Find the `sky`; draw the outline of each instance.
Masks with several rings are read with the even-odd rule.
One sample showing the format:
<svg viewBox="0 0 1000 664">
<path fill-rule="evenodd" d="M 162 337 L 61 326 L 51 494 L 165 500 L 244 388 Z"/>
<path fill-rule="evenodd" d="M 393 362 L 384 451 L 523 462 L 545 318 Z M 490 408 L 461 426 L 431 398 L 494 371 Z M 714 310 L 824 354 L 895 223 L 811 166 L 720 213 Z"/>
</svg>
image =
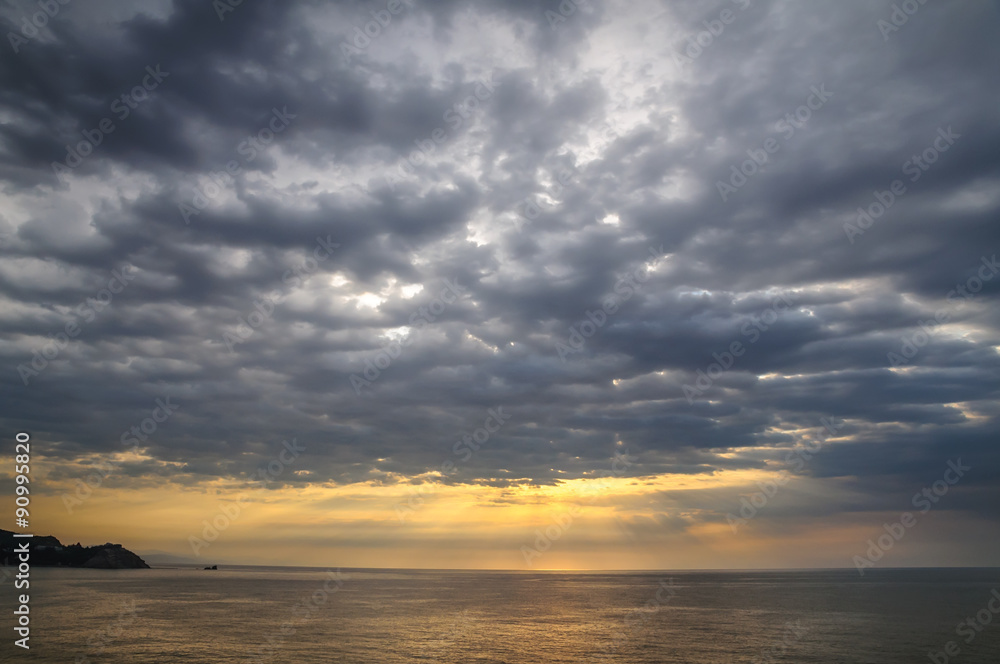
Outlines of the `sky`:
<svg viewBox="0 0 1000 664">
<path fill-rule="evenodd" d="M 12 496 L 15 434 L 30 437 L 31 532 L 217 563 L 541 570 L 952 566 L 1000 564 L 1000 308 L 1000 121 L 1000 9 L 990 1 L 792 2 L 778 0 L 288 1 L 101 0 L 44 3 L 6 0 L 0 14 L 0 405 L 4 495 Z"/>
</svg>

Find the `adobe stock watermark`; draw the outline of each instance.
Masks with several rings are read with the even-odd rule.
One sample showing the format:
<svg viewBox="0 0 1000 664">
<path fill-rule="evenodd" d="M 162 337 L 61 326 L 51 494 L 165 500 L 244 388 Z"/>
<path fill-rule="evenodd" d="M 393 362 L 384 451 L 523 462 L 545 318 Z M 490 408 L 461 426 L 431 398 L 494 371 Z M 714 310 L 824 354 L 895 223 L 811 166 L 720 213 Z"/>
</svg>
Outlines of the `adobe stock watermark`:
<svg viewBox="0 0 1000 664">
<path fill-rule="evenodd" d="M 485 420 L 482 427 L 476 429 L 470 434 L 463 434 L 462 439 L 453 445 L 453 453 L 460 458 L 461 463 L 468 462 L 472 457 L 490 438 L 490 434 L 495 433 L 505 424 L 510 417 L 510 413 L 504 413 L 502 405 L 495 410 L 490 409 L 488 416 Z M 490 425 L 491 420 L 495 423 Z"/>
<path fill-rule="evenodd" d="M 892 5 L 893 10 L 890 15 L 888 20 L 880 19 L 876 20 L 876 26 L 882 35 L 885 42 L 888 42 L 889 37 L 892 33 L 896 32 L 908 22 L 911 16 L 915 15 L 919 10 L 928 0 L 905 0 L 901 3 Z"/>
<path fill-rule="evenodd" d="M 128 452 L 138 453 L 143 443 L 148 442 L 153 435 L 181 406 L 171 402 L 170 395 L 156 399 L 149 415 L 121 433 L 119 440 Z M 82 505 L 103 482 L 108 477 L 123 466 L 121 462 L 109 458 L 92 466 L 94 472 L 85 479 L 75 480 L 76 489 L 73 495 L 65 493 L 60 497 L 68 513 L 72 514 L 74 508 Z"/>
<path fill-rule="evenodd" d="M 393 362 L 401 356 L 403 349 L 410 347 L 416 337 L 409 334 L 397 340 L 391 340 L 380 350 L 365 360 L 365 367 L 361 375 L 351 374 L 349 381 L 356 395 L 360 397 L 362 388 L 370 387 Z M 444 313 L 448 306 L 455 303 L 465 295 L 466 289 L 458 284 L 457 279 L 446 280 L 444 289 L 426 306 L 422 306 L 409 317 L 408 326 L 418 332 L 430 324 L 436 321 L 438 316 Z"/>
<path fill-rule="evenodd" d="M 60 162 L 52 162 L 52 168 L 56 177 L 68 175 L 75 169 L 102 144 L 106 136 L 114 132 L 117 128 L 112 117 L 105 117 L 99 121 L 94 129 L 81 131 L 84 140 L 80 141 L 74 145 L 66 144 L 66 157 Z M 151 66 L 144 68 L 147 73 L 137 85 L 121 95 L 110 104 L 110 111 L 116 115 L 120 121 L 126 120 L 139 105 L 149 99 L 152 92 L 171 74 L 160 70 L 158 63 L 155 67 Z"/>
<path fill-rule="evenodd" d="M 520 232 L 526 220 L 535 220 L 541 215 L 542 210 L 539 206 L 536 198 L 529 195 L 515 206 L 516 216 L 514 222 L 516 230 Z M 577 173 L 577 171 L 562 167 L 553 177 L 554 181 L 550 195 L 554 200 L 563 193 Z"/>
<path fill-rule="evenodd" d="M 50 340 L 39 349 L 35 347 L 30 363 L 22 363 L 16 368 L 24 385 L 28 386 L 31 379 L 37 376 L 69 346 L 70 340 L 74 339 L 81 333 L 84 323 L 89 323 L 95 320 L 98 314 L 111 304 L 115 295 L 120 294 L 136 277 L 130 273 L 135 267 L 127 263 L 123 268 L 112 271 L 106 287 L 97 292 L 95 296 L 87 298 L 74 308 L 74 312 L 82 321 L 71 319 L 66 322 L 62 331 L 48 335 Z"/>
<path fill-rule="evenodd" d="M 922 349 L 932 341 L 943 325 L 949 321 L 950 315 L 946 309 L 940 309 L 935 312 L 933 320 L 920 320 L 918 323 L 920 330 L 910 335 L 902 337 L 899 352 L 887 352 L 887 361 L 892 368 L 908 365 Z M 959 284 L 947 294 L 946 300 L 950 303 L 959 296 L 963 297 L 966 301 L 972 300 L 976 294 L 982 291 L 984 285 L 993 279 L 1000 271 L 1000 265 L 995 254 L 990 258 L 982 256 L 980 265 L 976 274 L 966 280 L 965 284 Z"/>
<path fill-rule="evenodd" d="M 203 520 L 201 536 L 191 535 L 188 540 L 194 554 L 200 557 L 202 549 L 208 548 L 212 544 L 239 518 L 250 499 L 246 494 L 241 494 L 234 500 L 219 504 L 219 510 L 211 521 Z M 292 438 L 290 443 L 286 440 L 282 441 L 283 448 L 279 454 L 263 468 L 259 468 L 247 481 L 257 491 L 262 491 L 291 465 L 307 449 L 297 444 L 297 438 Z"/>
<path fill-rule="evenodd" d="M 769 162 L 770 156 L 777 154 L 783 145 L 773 137 L 768 137 L 763 142 L 762 147 L 745 151 L 750 158 L 738 166 L 734 164 L 730 166 L 731 175 L 728 183 L 717 179 L 716 186 L 724 203 L 730 196 L 746 185 L 749 180 L 760 172 L 760 168 Z M 820 110 L 834 94 L 827 90 L 824 83 L 818 86 L 813 86 L 809 89 L 811 93 L 802 104 L 793 112 L 789 112 L 775 124 L 776 131 L 782 134 L 786 142 L 795 136 L 797 129 L 803 129 L 812 117 L 813 113 Z"/>
<path fill-rule="evenodd" d="M 777 662 L 787 662 L 787 652 L 789 648 L 800 641 L 810 630 L 807 628 L 803 627 L 800 620 L 788 621 L 784 626 L 784 632 L 781 638 L 780 642 L 765 649 L 751 660 L 751 664 L 773 664 Z"/>
<path fill-rule="evenodd" d="M 552 522 L 543 529 L 539 528 L 535 530 L 534 546 L 522 545 L 520 551 L 527 566 L 532 567 L 534 559 L 540 557 L 552 547 L 570 528 L 574 522 L 583 512 L 582 506 L 573 503 L 561 513 L 549 515 Z M 616 451 L 611 466 L 611 471 L 602 471 L 601 480 L 589 483 L 586 487 L 591 494 L 587 501 L 592 503 L 600 494 L 600 489 L 606 489 L 610 486 L 605 480 L 610 477 L 620 477 L 624 475 L 628 468 L 635 464 L 636 458 L 629 455 L 627 449 L 623 452 Z"/>
<path fill-rule="evenodd" d="M 713 352 L 712 357 L 716 360 L 704 370 L 697 370 L 694 385 L 684 384 L 682 389 L 690 405 L 694 405 L 696 398 L 701 396 L 712 387 L 715 381 L 736 364 L 737 360 L 745 354 L 747 349 L 742 341 L 737 340 L 732 342 L 722 353 Z M 750 315 L 750 321 L 741 326 L 741 336 L 750 339 L 745 343 L 749 346 L 756 343 L 761 338 L 761 333 L 767 331 L 778 321 L 780 314 L 789 311 L 794 301 L 786 294 L 781 294 L 772 301 L 772 306 L 762 312 L 760 316 Z"/>
<path fill-rule="evenodd" d="M 993 588 L 990 597 L 985 607 L 977 612 L 974 616 L 967 618 L 956 626 L 956 634 L 960 637 L 964 637 L 964 643 L 969 646 L 993 621 L 995 616 L 1000 615 L 1000 590 Z M 961 653 L 961 648 L 956 641 L 950 641 L 944 645 L 943 651 L 927 653 L 929 658 L 934 664 L 947 664 Z"/>
<path fill-rule="evenodd" d="M 185 225 L 189 225 L 192 217 L 200 215 L 224 190 L 235 182 L 235 176 L 241 173 L 245 165 L 253 161 L 276 140 L 277 136 L 289 127 L 292 120 L 297 118 L 298 114 L 291 114 L 285 105 L 280 111 L 274 106 L 270 121 L 253 135 L 249 135 L 235 147 L 235 152 L 243 157 L 242 162 L 234 159 L 227 162 L 224 170 L 208 173 L 209 182 L 202 188 L 195 187 L 195 193 L 190 202 L 182 202 L 177 205 Z"/>
<path fill-rule="evenodd" d="M 493 434 L 497 433 L 511 417 L 510 413 L 505 412 L 503 405 L 487 411 L 487 416 L 484 420 L 482 426 L 475 429 L 470 433 L 463 433 L 460 439 L 452 447 L 453 454 L 459 458 L 458 462 L 447 459 L 441 464 L 440 471 L 442 475 L 449 475 L 458 467 L 459 463 L 467 462 L 489 441 Z M 408 486 L 409 497 L 405 503 L 400 502 L 395 505 L 395 511 L 400 523 L 405 523 L 406 519 L 424 505 L 424 497 L 434 495 L 437 491 L 432 487 L 427 488 Z"/>
<path fill-rule="evenodd" d="M 396 168 L 398 175 L 391 170 L 383 176 L 391 191 L 395 192 L 396 185 L 416 174 L 416 168 L 428 162 L 431 155 L 436 151 L 438 146 L 444 144 L 451 136 L 442 126 L 431 131 L 430 138 L 414 140 L 416 149 L 399 162 Z M 492 97 L 500 83 L 493 80 L 492 70 L 487 76 L 480 79 L 472 94 L 450 107 L 443 113 L 442 118 L 450 126 L 452 135 L 458 131 L 466 121 Z"/>
<path fill-rule="evenodd" d="M 903 538 L 908 530 L 917 524 L 917 518 L 912 512 L 904 512 L 898 522 L 882 524 L 885 532 L 876 539 L 868 539 L 868 548 L 864 556 L 855 555 L 852 560 L 860 576 L 864 576 L 865 568 L 872 568 L 898 542 Z M 948 468 L 943 475 L 943 479 L 935 481 L 930 487 L 926 487 L 912 497 L 913 506 L 920 509 L 920 513 L 925 514 L 931 510 L 965 474 L 972 467 L 963 465 L 960 458 L 956 461 L 948 460 Z"/>
<path fill-rule="evenodd" d="M 614 633 L 611 643 L 604 645 L 600 653 L 591 656 L 589 661 L 593 663 L 608 663 L 621 661 L 615 653 L 634 636 L 635 632 L 641 628 L 663 607 L 670 603 L 677 593 L 672 577 L 667 579 L 660 579 L 653 597 L 646 601 L 642 607 L 630 609 L 623 620 L 623 626 Z"/>
<path fill-rule="evenodd" d="M 435 661 L 440 660 L 455 643 L 471 631 L 475 623 L 474 619 L 470 615 L 470 611 L 466 609 L 459 613 L 457 617 L 446 630 L 430 643 L 422 642 L 415 644 L 420 651 L 420 658 Z"/>
<path fill-rule="evenodd" d="M 68 5 L 71 0 L 38 0 L 36 4 L 40 7 L 42 11 L 36 12 L 29 17 L 23 14 L 19 34 L 9 31 L 7 37 L 15 54 L 19 54 L 21 46 L 39 35 L 39 30 L 47 26 L 50 19 L 54 18 L 60 11 L 62 6 Z"/>
<path fill-rule="evenodd" d="M 685 38 L 688 43 L 682 54 L 675 49 L 671 49 L 673 61 L 682 70 L 699 58 L 724 32 L 727 26 L 732 24 L 738 15 L 732 10 L 727 8 L 722 10 L 717 18 L 701 22 L 706 29 L 695 34 L 688 34 Z M 751 0 L 732 0 L 732 4 L 737 4 L 742 12 L 751 7 Z"/>
<path fill-rule="evenodd" d="M 516 231 L 521 231 L 525 221 L 533 221 L 539 218 L 543 212 L 542 205 L 547 205 L 534 195 L 528 195 L 515 205 L 516 214 L 514 221 Z M 559 205 L 559 200 L 568 189 L 572 181 L 579 174 L 579 170 L 562 167 L 552 175 L 552 184 L 544 194 L 556 203 L 552 207 Z M 602 137 L 610 141 L 620 137 L 618 133 L 609 123 L 605 122 L 601 129 Z"/>
<path fill-rule="evenodd" d="M 614 292 L 603 300 L 601 307 L 593 311 L 588 310 L 584 312 L 586 318 L 569 327 L 569 334 L 565 341 L 559 340 L 555 342 L 555 349 L 562 362 L 566 364 L 568 355 L 582 352 L 587 339 L 591 338 L 606 325 L 610 317 L 618 311 L 621 305 L 631 299 L 651 277 L 651 271 L 658 261 L 665 255 L 663 244 L 657 249 L 650 246 L 648 250 L 653 259 L 651 263 L 646 261 L 632 272 L 619 279 L 614 286 Z"/>
<path fill-rule="evenodd" d="M 243 4 L 244 0 L 213 0 L 212 6 L 215 11 L 220 22 L 224 22 L 227 14 L 234 12 L 236 8 Z"/>
<path fill-rule="evenodd" d="M 390 25 L 394 16 L 398 15 L 406 8 L 412 9 L 414 5 L 413 0 L 389 0 L 385 9 L 369 11 L 373 19 L 366 23 L 363 28 L 353 26 L 353 39 L 350 44 L 346 41 L 341 41 L 340 46 L 341 51 L 345 56 L 360 55 L 365 52 L 372 42 L 380 37 L 385 29 Z"/>
<path fill-rule="evenodd" d="M 262 664 L 274 660 L 278 651 L 283 647 L 287 638 L 296 634 L 296 625 L 300 626 L 310 620 L 325 606 L 332 596 L 342 589 L 345 580 L 350 580 L 350 574 L 342 573 L 339 568 L 335 571 L 327 569 L 324 582 L 305 599 L 295 604 L 290 611 L 291 617 L 282 623 L 276 631 L 266 635 L 267 645 L 258 646 L 255 652 L 250 652 L 244 664 Z"/>
<path fill-rule="evenodd" d="M 589 0 L 562 0 L 557 8 L 558 12 L 550 10 L 545 10 L 545 16 L 551 29 L 555 29 L 560 25 L 564 23 L 580 9 L 589 5 Z"/>
<path fill-rule="evenodd" d="M 74 659 L 74 664 L 96 664 L 99 659 L 90 660 L 90 657 L 99 658 L 113 641 L 117 639 L 139 618 L 135 600 L 131 598 L 129 602 L 122 599 L 122 606 L 115 621 L 103 629 L 90 634 L 87 639 L 87 650 L 85 654 L 79 655 Z"/>
<path fill-rule="evenodd" d="M 735 534 L 760 512 L 778 492 L 780 488 L 786 485 L 794 474 L 802 471 L 815 454 L 819 452 L 828 438 L 837 436 L 844 425 L 843 420 L 839 421 L 835 418 L 821 418 L 823 427 L 819 432 L 814 443 L 801 443 L 786 454 L 784 462 L 790 465 L 791 469 L 781 469 L 774 479 L 763 482 L 759 481 L 755 484 L 761 491 L 740 498 L 739 517 L 732 513 L 727 513 L 726 520 Z"/>
<path fill-rule="evenodd" d="M 253 308 L 244 316 L 237 316 L 238 326 L 232 331 L 224 331 L 223 342 L 231 353 L 235 353 L 237 346 L 248 341 L 266 322 L 272 319 L 275 308 L 286 296 L 277 291 L 253 300 Z M 283 283 L 294 288 L 299 286 L 314 273 L 319 270 L 320 264 L 329 259 L 340 244 L 332 242 L 332 236 L 318 236 L 312 254 L 294 268 L 285 271 L 282 276 Z"/>
<path fill-rule="evenodd" d="M 907 192 L 907 188 L 901 179 L 895 179 L 886 190 L 874 190 L 873 195 L 875 201 L 867 206 L 860 206 L 857 210 L 858 218 L 856 223 L 846 222 L 843 227 L 850 244 L 854 244 L 856 236 L 862 235 L 893 206 L 895 202 Z M 919 154 L 915 154 L 901 166 L 903 174 L 910 176 L 909 182 L 916 183 L 932 165 L 937 162 L 941 154 L 949 150 L 962 135 L 955 133 L 949 125 L 947 129 L 939 128 L 937 136 L 929 146 Z"/>
<path fill-rule="evenodd" d="M 265 295 L 253 301 L 253 309 L 244 316 L 237 316 L 238 324 L 233 333 L 226 330 L 223 334 L 223 340 L 230 353 L 235 353 L 238 345 L 247 342 L 265 322 L 271 319 L 277 302 L 273 297 Z"/>
</svg>

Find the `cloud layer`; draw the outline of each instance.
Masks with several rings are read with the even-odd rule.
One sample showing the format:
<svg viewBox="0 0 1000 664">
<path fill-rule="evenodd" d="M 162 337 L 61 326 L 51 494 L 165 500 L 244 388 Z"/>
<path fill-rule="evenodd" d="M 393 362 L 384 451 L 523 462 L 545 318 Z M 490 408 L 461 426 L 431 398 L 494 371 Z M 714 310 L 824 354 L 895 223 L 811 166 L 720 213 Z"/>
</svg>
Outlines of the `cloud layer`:
<svg viewBox="0 0 1000 664">
<path fill-rule="evenodd" d="M 44 456 L 49 490 L 60 492 L 93 461 L 129 452 L 107 485 L 129 489 L 175 484 L 195 488 L 253 475 L 294 438 L 307 449 L 297 470 L 275 480 L 288 488 L 424 482 L 490 487 L 553 486 L 610 469 L 616 451 L 635 457 L 624 476 L 653 484 L 643 500 L 620 508 L 634 538 L 725 520 L 741 493 L 675 495 L 659 478 L 786 469 L 789 451 L 821 434 L 825 417 L 843 425 L 796 473 L 804 492 L 768 513 L 775 528 L 815 518 L 901 511 L 958 456 L 975 468 L 942 506 L 988 523 L 997 544 L 998 414 L 1000 148 L 997 13 L 994 3 L 925 3 L 912 14 L 894 13 L 893 3 L 690 2 L 294 2 L 107 1 L 65 5 L 29 38 L 34 2 L 0 8 L 7 40 L 0 64 L 0 179 L 1 415 L 6 431 L 30 430 Z M 142 422 L 167 397 L 179 408 L 149 433 Z M 479 444 L 490 410 L 499 408 L 510 417 Z"/>
</svg>

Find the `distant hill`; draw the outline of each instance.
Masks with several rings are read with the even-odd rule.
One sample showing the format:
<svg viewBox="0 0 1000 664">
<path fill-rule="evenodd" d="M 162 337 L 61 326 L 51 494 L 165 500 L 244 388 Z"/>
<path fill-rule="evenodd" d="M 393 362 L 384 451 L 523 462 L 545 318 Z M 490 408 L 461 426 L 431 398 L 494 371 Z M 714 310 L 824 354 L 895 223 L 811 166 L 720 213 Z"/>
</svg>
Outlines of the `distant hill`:
<svg viewBox="0 0 1000 664">
<path fill-rule="evenodd" d="M 185 565 L 194 566 L 203 566 L 206 562 L 193 558 L 181 556 L 158 550 L 148 550 L 141 553 L 143 559 L 149 564 L 159 566 Z M 225 563 L 225 560 L 213 562 Z"/>
<path fill-rule="evenodd" d="M 149 565 L 140 557 L 118 544 L 107 543 L 103 545 L 84 547 L 79 544 L 63 545 L 57 538 L 50 536 L 36 536 L 30 539 L 14 538 L 13 532 L 0 529 L 0 565 L 17 565 L 19 561 L 13 549 L 26 541 L 30 542 L 30 565 L 38 566 L 70 567 L 104 569 L 148 569 Z"/>
</svg>

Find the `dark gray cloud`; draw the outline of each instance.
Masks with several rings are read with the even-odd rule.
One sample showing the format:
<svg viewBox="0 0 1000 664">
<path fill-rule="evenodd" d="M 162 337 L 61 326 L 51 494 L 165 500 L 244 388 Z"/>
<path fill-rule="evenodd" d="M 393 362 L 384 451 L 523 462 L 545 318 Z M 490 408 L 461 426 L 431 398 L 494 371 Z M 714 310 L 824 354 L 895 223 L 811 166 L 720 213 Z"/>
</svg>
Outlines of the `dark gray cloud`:
<svg viewBox="0 0 1000 664">
<path fill-rule="evenodd" d="M 879 31 L 893 3 L 667 2 L 553 2 L 410 3 L 355 54 L 343 49 L 387 2 L 245 2 L 219 18 L 210 2 L 67 4 L 39 33 L 0 56 L 0 290 L 3 298 L 2 417 L 6 428 L 31 430 L 54 460 L 121 450 L 120 436 L 169 395 L 181 408 L 143 444 L 151 460 L 128 465 L 119 482 L 198 481 L 249 474 L 293 436 L 307 445 L 309 476 L 283 475 L 281 482 L 359 481 L 384 472 L 409 477 L 440 468 L 462 436 L 480 426 L 488 408 L 505 407 L 512 418 L 447 481 L 492 484 L 578 477 L 607 466 L 615 450 L 627 448 L 639 461 L 628 473 L 637 476 L 765 467 L 828 416 L 846 421 L 845 438 L 830 444 L 802 474 L 852 483 L 842 510 L 891 509 L 897 496 L 933 479 L 948 458 L 960 456 L 976 464 L 962 508 L 995 515 L 1000 361 L 999 277 L 989 265 L 1000 249 L 1000 145 L 996 4 L 928 2 L 896 32 Z M 844 232 L 896 179 L 906 188 L 862 234 Z M 18 33 L 34 2 L 0 9 L 4 32 Z M 88 135 L 102 139 L 68 174 L 53 172 Z M 731 21 L 697 51 L 686 38 L 696 39 L 726 11 Z M 744 350 L 720 376 L 708 375 L 735 341 Z M 118 293 L 101 295 L 122 268 L 131 275 Z M 636 527 L 683 528 L 674 515 Z M 906 339 L 917 353 L 892 367 Z M 67 344 L 50 340 L 69 324 L 76 330 Z M 762 166 L 746 160 L 776 146 Z M 436 300 L 449 282 L 461 295 Z M 316 261 L 322 242 L 340 246 Z M 147 66 L 168 73 L 153 84 Z M 939 313 L 946 324 L 920 328 Z M 770 313 L 781 295 L 792 305 Z M 287 126 L 270 134 L 276 114 Z M 932 155 L 924 171 L 912 159 Z M 723 201 L 719 181 L 734 187 Z"/>
</svg>

